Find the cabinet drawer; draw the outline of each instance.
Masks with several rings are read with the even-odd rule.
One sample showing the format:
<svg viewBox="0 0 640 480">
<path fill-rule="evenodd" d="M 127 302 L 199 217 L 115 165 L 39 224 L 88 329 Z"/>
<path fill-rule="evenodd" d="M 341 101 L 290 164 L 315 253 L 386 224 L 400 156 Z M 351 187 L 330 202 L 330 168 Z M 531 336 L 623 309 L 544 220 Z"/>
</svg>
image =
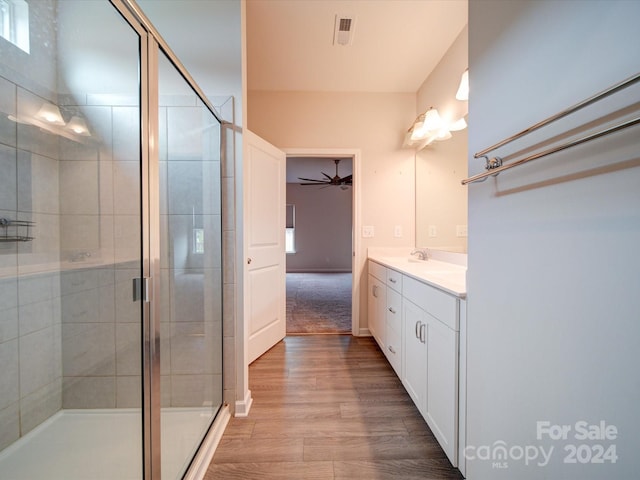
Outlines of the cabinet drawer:
<svg viewBox="0 0 640 480">
<path fill-rule="evenodd" d="M 457 298 L 410 277 L 405 277 L 403 283 L 403 296 L 446 325 L 455 331 L 459 331 L 459 325 L 457 311 Z"/>
<path fill-rule="evenodd" d="M 387 288 L 386 309 L 386 324 L 397 332 L 401 333 L 401 319 L 402 297 L 399 293 L 391 288 Z"/>
<path fill-rule="evenodd" d="M 398 292 L 402 293 L 403 289 L 402 284 L 403 286 L 403 275 L 393 269 L 387 268 L 386 282 L 387 286 L 391 287 Z"/>
<path fill-rule="evenodd" d="M 368 273 L 372 275 L 381 281 L 386 283 L 387 273 L 387 268 L 369 259 L 368 266 L 369 271 Z"/>
<path fill-rule="evenodd" d="M 401 334 L 387 324 L 387 344 L 385 350 L 385 354 L 389 362 L 398 376 L 402 377 L 401 368 L 402 355 L 401 348 Z"/>
</svg>

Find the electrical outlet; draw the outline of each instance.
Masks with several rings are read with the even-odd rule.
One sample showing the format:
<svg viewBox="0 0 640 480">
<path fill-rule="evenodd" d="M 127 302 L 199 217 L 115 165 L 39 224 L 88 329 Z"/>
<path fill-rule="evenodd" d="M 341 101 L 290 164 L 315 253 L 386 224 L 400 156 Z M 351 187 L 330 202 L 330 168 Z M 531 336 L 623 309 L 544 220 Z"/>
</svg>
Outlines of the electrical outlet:
<svg viewBox="0 0 640 480">
<path fill-rule="evenodd" d="M 428 228 L 428 236 L 431 237 L 437 237 L 437 227 L 434 225 L 429 225 Z"/>
<path fill-rule="evenodd" d="M 467 225 L 457 225 L 456 228 L 456 236 L 459 237 L 466 237 L 468 236 L 467 231 Z"/>
<path fill-rule="evenodd" d="M 402 226 L 400 225 L 396 225 L 394 228 L 394 237 L 398 238 L 402 237 Z"/>
<path fill-rule="evenodd" d="M 362 237 L 365 238 L 370 238 L 374 237 L 374 226 L 363 226 L 362 229 Z"/>
</svg>

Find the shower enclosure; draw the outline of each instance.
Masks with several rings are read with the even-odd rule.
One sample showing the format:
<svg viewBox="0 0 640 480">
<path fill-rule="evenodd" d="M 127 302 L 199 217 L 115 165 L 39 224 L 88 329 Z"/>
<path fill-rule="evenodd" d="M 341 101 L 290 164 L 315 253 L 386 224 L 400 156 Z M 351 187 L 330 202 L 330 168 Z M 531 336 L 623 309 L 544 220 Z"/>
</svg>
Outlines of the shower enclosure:
<svg viewBox="0 0 640 480">
<path fill-rule="evenodd" d="M 222 328 L 221 123 L 211 106 L 132 1 L 119 0 L 0 0 L 2 26 L 0 42 L 0 366 L 0 479 L 182 479 L 223 406 Z"/>
</svg>

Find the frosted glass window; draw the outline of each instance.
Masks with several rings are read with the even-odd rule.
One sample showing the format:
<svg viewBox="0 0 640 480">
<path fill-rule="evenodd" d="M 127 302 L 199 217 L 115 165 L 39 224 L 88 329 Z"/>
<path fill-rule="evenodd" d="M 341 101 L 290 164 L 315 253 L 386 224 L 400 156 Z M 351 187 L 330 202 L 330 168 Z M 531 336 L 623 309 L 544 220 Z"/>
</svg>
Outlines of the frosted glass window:
<svg viewBox="0 0 640 480">
<path fill-rule="evenodd" d="M 193 251 L 197 254 L 204 254 L 204 229 L 200 228 L 194 228 L 193 233 L 194 231 L 194 246 Z"/>
<path fill-rule="evenodd" d="M 28 5 L 25 0 L 0 0 L 0 35 L 8 41 L 12 43 L 27 53 L 30 53 L 29 38 L 29 14 Z"/>
<path fill-rule="evenodd" d="M 286 204 L 286 220 L 285 243 L 285 249 L 286 253 L 295 253 L 295 206 L 292 204 Z"/>
<path fill-rule="evenodd" d="M 295 253 L 294 241 L 295 237 L 295 229 L 293 228 L 287 228 L 285 234 L 285 245 L 286 253 Z"/>
</svg>

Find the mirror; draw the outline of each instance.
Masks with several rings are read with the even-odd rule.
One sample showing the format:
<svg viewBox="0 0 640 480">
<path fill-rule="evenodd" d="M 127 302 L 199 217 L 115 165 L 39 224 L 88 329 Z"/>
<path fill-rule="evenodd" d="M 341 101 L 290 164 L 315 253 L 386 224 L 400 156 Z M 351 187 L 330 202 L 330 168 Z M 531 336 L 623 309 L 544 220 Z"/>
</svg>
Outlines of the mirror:
<svg viewBox="0 0 640 480">
<path fill-rule="evenodd" d="M 416 246 L 462 253 L 467 253 L 467 186 L 461 185 L 460 181 L 467 177 L 468 165 L 468 129 L 452 133 L 452 138 L 441 142 L 437 141 L 416 153 L 415 161 L 416 195 Z"/>
</svg>

